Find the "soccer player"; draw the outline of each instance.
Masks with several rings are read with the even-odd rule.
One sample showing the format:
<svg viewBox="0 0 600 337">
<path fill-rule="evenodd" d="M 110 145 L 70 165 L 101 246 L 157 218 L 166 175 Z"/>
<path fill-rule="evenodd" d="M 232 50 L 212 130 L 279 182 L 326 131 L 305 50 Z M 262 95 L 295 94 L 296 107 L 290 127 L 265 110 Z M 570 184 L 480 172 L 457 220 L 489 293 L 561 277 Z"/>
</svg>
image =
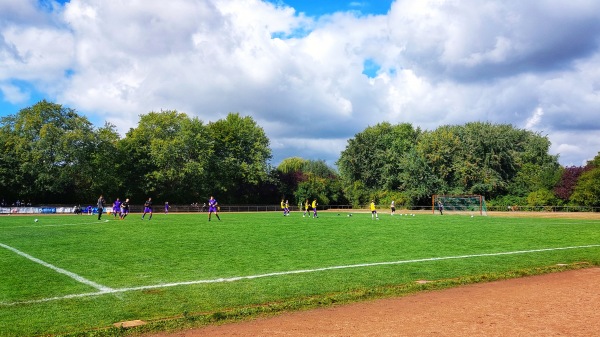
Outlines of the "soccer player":
<svg viewBox="0 0 600 337">
<path fill-rule="evenodd" d="M 208 221 L 211 221 L 211 213 L 212 215 L 213 211 L 220 222 L 220 218 L 218 214 L 218 203 L 216 199 L 212 196 L 211 196 L 208 203 Z"/>
<path fill-rule="evenodd" d="M 441 216 L 442 214 L 443 216 L 443 211 L 444 207 L 441 201 L 438 198 L 437 204 L 438 202 L 438 208 Z"/>
<path fill-rule="evenodd" d="M 113 211 L 114 218 L 116 219 L 118 213 L 120 218 L 120 210 L 121 202 L 119 198 L 115 198 L 117 199 L 113 202 L 112 212 Z"/>
<path fill-rule="evenodd" d="M 121 220 L 124 220 L 125 218 L 129 213 L 129 200 L 128 198 L 123 202 L 121 203 L 120 208 L 121 208 L 120 217 Z"/>
<path fill-rule="evenodd" d="M 305 209 L 303 216 L 304 218 L 308 212 L 309 216 L 310 217 L 309 211 L 310 205 L 310 203 L 308 197 L 305 201 L 304 207 Z"/>
<path fill-rule="evenodd" d="M 317 199 L 315 198 L 312 203 L 313 214 L 313 218 L 318 218 L 317 213 L 317 208 L 318 202 L 317 204 Z"/>
<path fill-rule="evenodd" d="M 395 213 L 395 201 L 391 201 L 391 206 L 390 204 L 391 212 L 392 217 Z"/>
<path fill-rule="evenodd" d="M 142 216 L 142 220 L 144 220 L 145 215 L 148 213 L 150 214 L 149 216 L 149 220 L 151 220 L 153 214 L 152 211 L 153 206 L 152 205 L 152 200 L 153 199 L 149 198 L 148 199 L 144 204 L 144 212 Z"/>
<path fill-rule="evenodd" d="M 287 200 L 286 199 L 285 203 L 284 207 L 285 205 L 284 211 L 286 216 L 289 216 L 290 215 L 289 206 L 289 201 Z"/>
<path fill-rule="evenodd" d="M 168 202 L 169 201 L 165 202 L 164 211 L 165 209 L 165 214 L 169 214 L 168 213 L 170 207 Z"/>
<path fill-rule="evenodd" d="M 372 215 L 372 221 L 375 217 L 375 219 L 379 220 L 375 205 L 374 200 L 371 201 L 370 207 Z"/>
<path fill-rule="evenodd" d="M 284 199 L 282 199 L 280 205 L 280 206 L 283 211 L 283 215 L 286 216 L 286 212 L 285 208 Z"/>
<path fill-rule="evenodd" d="M 98 220 L 101 220 L 102 212 L 103 214 L 104 204 L 105 200 L 104 199 L 102 195 L 101 194 L 97 202 L 98 218 Z"/>
</svg>

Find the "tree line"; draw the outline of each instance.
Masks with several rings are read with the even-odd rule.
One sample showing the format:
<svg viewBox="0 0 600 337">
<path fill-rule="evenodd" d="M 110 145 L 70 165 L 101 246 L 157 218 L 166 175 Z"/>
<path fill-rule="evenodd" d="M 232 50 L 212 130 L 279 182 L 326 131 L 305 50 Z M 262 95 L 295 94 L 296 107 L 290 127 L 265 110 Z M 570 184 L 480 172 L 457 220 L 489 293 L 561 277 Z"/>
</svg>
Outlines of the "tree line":
<svg viewBox="0 0 600 337">
<path fill-rule="evenodd" d="M 336 163 L 337 169 L 328 166 L 324 161 L 292 157 L 284 159 L 276 168 L 269 164 L 272 156 L 268 138 L 262 128 L 251 118 L 232 113 L 217 121 L 207 123 L 179 112 L 170 110 L 141 115 L 138 124 L 121 137 L 110 123 L 95 128 L 89 120 L 72 109 L 44 100 L 0 120 L 0 197 L 6 203 L 19 200 L 40 204 L 67 204 L 88 203 L 102 194 L 109 199 L 119 197 L 141 202 L 149 197 L 174 204 L 202 203 L 212 195 L 217 195 L 221 203 L 256 204 L 278 203 L 283 198 L 296 205 L 307 199 L 317 198 L 320 204 L 341 204 L 364 205 L 374 199 L 382 205 L 394 200 L 398 206 L 429 205 L 433 194 L 483 194 L 488 202 L 500 205 L 600 205 L 600 155 L 583 167 L 560 167 L 557 156 L 549 155 L 550 142 L 545 136 L 509 125 L 480 122 L 445 126 L 426 132 L 407 123 L 395 125 L 386 122 L 371 126 L 351 138 Z"/>
</svg>

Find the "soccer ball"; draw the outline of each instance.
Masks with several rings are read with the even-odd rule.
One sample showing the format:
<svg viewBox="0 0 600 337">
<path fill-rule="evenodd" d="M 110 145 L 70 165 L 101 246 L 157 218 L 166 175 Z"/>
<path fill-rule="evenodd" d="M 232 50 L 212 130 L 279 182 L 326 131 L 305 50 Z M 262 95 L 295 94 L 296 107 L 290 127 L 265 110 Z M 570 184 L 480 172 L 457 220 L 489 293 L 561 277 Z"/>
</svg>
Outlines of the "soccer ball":
<svg viewBox="0 0 600 337">
<path fill-rule="evenodd" d="M 33 220 L 36 222 L 38 222 L 38 219 Z"/>
</svg>

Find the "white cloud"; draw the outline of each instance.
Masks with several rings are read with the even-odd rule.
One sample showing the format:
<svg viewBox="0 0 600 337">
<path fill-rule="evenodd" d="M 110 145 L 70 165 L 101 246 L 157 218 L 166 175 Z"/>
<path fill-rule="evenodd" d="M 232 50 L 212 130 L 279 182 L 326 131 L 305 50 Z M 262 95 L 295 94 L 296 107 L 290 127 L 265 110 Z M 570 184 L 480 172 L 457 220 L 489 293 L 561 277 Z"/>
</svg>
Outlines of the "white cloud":
<svg viewBox="0 0 600 337">
<path fill-rule="evenodd" d="M 13 102 L 28 96 L 26 89 L 8 85 L 12 80 L 25 81 L 59 102 L 88 115 L 93 120 L 111 120 L 123 132 L 137 123 L 139 114 L 171 108 L 210 121 L 224 117 L 229 111 L 251 116 L 268 132 L 276 158 L 299 155 L 334 163 L 349 138 L 366 127 L 384 121 L 407 122 L 427 130 L 441 125 L 480 121 L 511 124 L 547 134 L 564 160 L 578 162 L 594 156 L 600 148 L 590 140 L 600 129 L 597 113 L 600 105 L 600 38 L 600 2 L 589 0 L 557 1 L 397 0 L 386 15 L 358 15 L 352 12 L 339 12 L 316 18 L 307 17 L 290 7 L 257 0 L 211 0 L 135 1 L 71 0 L 64 8 L 40 8 L 35 1 L 0 1 L 0 83 L 6 100 Z M 373 79 L 362 74 L 365 60 L 372 60 L 379 68 Z"/>
<path fill-rule="evenodd" d="M 27 101 L 30 97 L 27 93 L 22 91 L 19 87 L 13 85 L 7 84 L 0 84 L 0 91 L 4 99 L 9 102 L 13 104 L 23 103 Z"/>
</svg>

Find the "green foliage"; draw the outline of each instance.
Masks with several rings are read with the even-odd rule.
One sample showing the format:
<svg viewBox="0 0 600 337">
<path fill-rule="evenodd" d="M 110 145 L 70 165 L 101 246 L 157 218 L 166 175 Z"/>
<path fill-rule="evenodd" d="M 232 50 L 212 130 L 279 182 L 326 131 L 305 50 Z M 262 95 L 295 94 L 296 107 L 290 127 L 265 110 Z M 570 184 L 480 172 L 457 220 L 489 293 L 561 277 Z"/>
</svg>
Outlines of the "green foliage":
<svg viewBox="0 0 600 337">
<path fill-rule="evenodd" d="M 572 202 L 579 205 L 596 207 L 600 206 L 600 153 L 591 161 L 590 161 L 586 167 L 586 171 L 580 175 L 571 198 Z"/>
<path fill-rule="evenodd" d="M 351 139 L 338 161 L 338 165 L 345 191 L 353 195 L 349 199 L 356 200 L 355 182 L 359 181 L 368 190 L 400 191 L 412 204 L 427 204 L 432 194 L 450 193 L 455 194 L 482 194 L 488 199 L 509 194 L 524 196 L 541 189 L 552 189 L 559 180 L 561 170 L 556 157 L 548 154 L 550 143 L 547 138 L 527 130 L 519 130 L 510 125 L 476 122 L 458 126 L 442 126 L 435 130 L 423 132 L 413 130 L 405 124 L 394 126 L 384 123 L 366 129 Z M 391 154 L 385 149 L 393 149 Z"/>
<path fill-rule="evenodd" d="M 334 204 L 345 203 L 345 201 L 337 174 L 335 170 L 327 165 L 324 160 L 305 160 L 291 159 L 301 164 L 296 171 L 287 176 L 291 176 L 291 185 L 294 186 L 293 193 L 297 203 L 303 202 L 307 199 L 312 201 L 315 197 L 320 204 Z"/>
<path fill-rule="evenodd" d="M 345 188 L 352 188 L 355 181 L 361 181 L 367 189 L 385 189 L 392 190 L 398 188 L 401 183 L 398 178 L 402 168 L 399 163 L 403 153 L 413 148 L 420 130 L 414 130 L 411 125 L 406 123 L 393 126 L 385 121 L 372 127 L 367 127 L 363 132 L 359 133 L 349 140 L 346 148 L 341 154 L 337 164 Z"/>
<path fill-rule="evenodd" d="M 257 187 L 263 182 L 267 180 L 268 161 L 271 157 L 271 151 L 269 147 L 269 141 L 263 129 L 250 117 L 242 117 L 236 113 L 230 113 L 224 120 L 220 120 L 208 124 L 208 134 L 210 138 L 213 154 L 209 164 L 208 176 L 215 193 L 220 195 L 220 200 L 228 202 L 241 202 L 255 200 L 255 196 L 246 194 L 248 188 Z"/>
<path fill-rule="evenodd" d="M 31 107 L 20 110 L 18 114 L 2 118 L 2 126 L 0 130 L 0 138 L 3 144 L 1 150 L 3 159 L 0 163 L 0 181 L 6 197 L 13 199 L 21 198 L 36 202 L 46 202 L 56 200 L 59 196 L 62 200 L 71 202 L 97 194 L 111 182 L 109 175 L 110 171 L 105 171 L 103 165 L 110 162 L 115 152 L 116 141 L 118 137 L 112 126 L 108 125 L 96 131 L 87 119 L 78 115 L 75 111 L 44 100 Z"/>
<path fill-rule="evenodd" d="M 168 318 L 180 317 L 187 322 L 203 315 L 219 320 L 234 310 L 253 312 L 252 308 L 275 306 L 286 302 L 293 309 L 307 308 L 310 301 L 331 304 L 345 297 L 353 299 L 369 298 L 368 294 L 381 294 L 384 288 L 393 296 L 392 288 L 414 287 L 415 281 L 425 279 L 443 283 L 500 274 L 522 276 L 518 271 L 586 261 L 591 266 L 600 264 L 600 247 L 589 247 L 590 243 L 600 242 L 597 221 L 578 221 L 576 226 L 564 219 L 491 217 L 437 216 L 419 214 L 415 217 L 383 216 L 375 225 L 369 214 L 356 213 L 351 217 L 321 211 L 318 219 L 303 218 L 297 211 L 284 218 L 279 212 L 245 213 L 221 213 L 221 222 L 208 222 L 204 214 L 161 214 L 157 212 L 151 221 L 141 221 L 132 217 L 122 221 L 97 222 L 94 217 L 67 215 L 42 216 L 37 224 L 31 216 L 5 217 L 0 224 L 2 243 L 107 287 L 123 291 L 116 293 L 103 293 L 94 288 L 0 247 L 0 334 L 10 336 L 51 336 L 87 331 L 91 336 L 116 322 L 139 319 L 159 324 Z M 368 265 L 382 262 L 403 262 L 394 264 Z M 144 286 L 158 286 L 152 289 L 131 289 Z M 164 286 L 179 282 L 179 286 Z"/>
<path fill-rule="evenodd" d="M 199 194 L 206 195 L 208 188 L 206 181 L 207 177 L 208 162 L 212 154 L 211 143 L 207 136 L 207 130 L 200 120 L 189 118 L 186 114 L 175 111 L 162 111 L 140 116 L 140 120 L 137 127 L 129 131 L 126 136 L 120 143 L 120 152 L 124 154 L 121 168 L 128 181 L 126 195 L 134 200 L 144 200 L 149 196 L 163 200 L 170 200 L 175 203 L 190 200 L 197 200 Z"/>
<path fill-rule="evenodd" d="M 527 205 L 532 206 L 540 206 L 557 205 L 557 199 L 552 191 L 545 189 L 541 189 L 530 193 L 527 197 Z"/>
</svg>

